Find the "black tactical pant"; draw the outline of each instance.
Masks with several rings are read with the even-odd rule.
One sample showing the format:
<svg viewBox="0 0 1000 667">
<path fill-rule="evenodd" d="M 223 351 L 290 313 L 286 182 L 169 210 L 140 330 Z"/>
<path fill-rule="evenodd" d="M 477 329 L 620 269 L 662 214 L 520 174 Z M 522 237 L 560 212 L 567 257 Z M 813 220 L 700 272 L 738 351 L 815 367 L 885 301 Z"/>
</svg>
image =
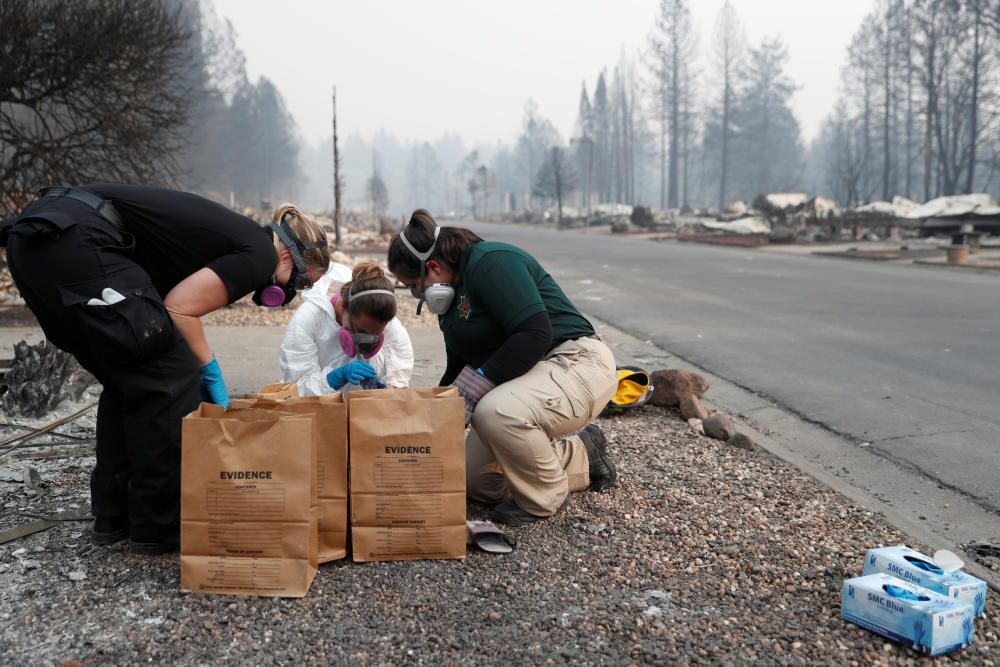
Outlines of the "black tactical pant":
<svg viewBox="0 0 1000 667">
<path fill-rule="evenodd" d="M 97 415 L 97 464 L 91 476 L 92 511 L 96 517 L 129 517 L 131 539 L 139 541 L 164 541 L 178 538 L 179 527 L 181 418 L 197 406 L 199 399 L 198 365 L 185 340 L 177 333 L 159 295 L 143 267 L 132 259 L 134 240 L 81 202 L 64 198 L 38 200 L 27 207 L 13 229 L 8 244 L 8 262 L 17 287 L 51 343 L 72 355 L 103 384 Z M 123 301 L 104 306 L 90 300 L 106 300 L 108 287 L 125 297 Z"/>
</svg>

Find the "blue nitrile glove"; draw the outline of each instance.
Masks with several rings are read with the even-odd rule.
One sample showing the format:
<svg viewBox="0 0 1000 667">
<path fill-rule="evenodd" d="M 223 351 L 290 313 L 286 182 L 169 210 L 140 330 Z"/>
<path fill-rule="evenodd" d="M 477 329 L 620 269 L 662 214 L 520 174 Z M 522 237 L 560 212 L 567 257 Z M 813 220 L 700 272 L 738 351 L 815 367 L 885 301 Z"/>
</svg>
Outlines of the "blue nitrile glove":
<svg viewBox="0 0 1000 667">
<path fill-rule="evenodd" d="M 374 377 L 372 378 L 367 378 L 361 382 L 361 387 L 366 390 L 385 389 L 387 386 L 386 382 L 380 377 Z"/>
<path fill-rule="evenodd" d="M 331 388 L 338 390 L 342 388 L 345 384 L 359 384 L 366 379 L 376 377 L 377 374 L 370 364 L 364 361 L 353 361 L 341 367 L 333 370 L 327 374 L 327 381 Z"/>
<path fill-rule="evenodd" d="M 884 585 L 884 590 L 891 596 L 897 598 L 914 601 L 927 601 L 930 599 L 926 596 L 922 596 L 912 592 L 907 589 L 890 584 Z"/>
<path fill-rule="evenodd" d="M 465 400 L 465 425 L 469 426 L 476 406 L 483 396 L 497 385 L 484 375 L 481 369 L 474 370 L 469 366 L 465 366 L 462 371 L 456 378 L 452 385 L 458 388 L 460 394 Z"/>
<path fill-rule="evenodd" d="M 938 575 L 944 575 L 944 571 L 936 565 L 928 562 L 917 559 L 913 559 L 907 558 L 908 562 L 921 569 Z"/>
<path fill-rule="evenodd" d="M 229 394 L 223 379 L 221 368 L 214 355 L 212 360 L 208 363 L 200 367 L 200 375 L 202 395 L 207 395 L 210 402 L 224 407 L 228 409 L 230 405 Z"/>
</svg>

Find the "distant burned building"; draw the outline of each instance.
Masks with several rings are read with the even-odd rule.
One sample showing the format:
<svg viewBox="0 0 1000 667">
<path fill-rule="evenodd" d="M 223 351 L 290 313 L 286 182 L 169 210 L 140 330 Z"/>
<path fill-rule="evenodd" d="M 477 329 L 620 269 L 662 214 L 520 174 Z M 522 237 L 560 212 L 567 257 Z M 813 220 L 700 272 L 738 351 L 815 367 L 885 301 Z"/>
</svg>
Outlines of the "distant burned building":
<svg viewBox="0 0 1000 667">
<path fill-rule="evenodd" d="M 995 234 L 1000 234 L 1000 205 L 988 194 L 976 193 L 970 194 L 938 197 L 909 211 L 904 217 L 909 220 L 918 222 L 922 235 L 927 236 L 957 233 L 969 224 L 974 231 Z"/>
</svg>

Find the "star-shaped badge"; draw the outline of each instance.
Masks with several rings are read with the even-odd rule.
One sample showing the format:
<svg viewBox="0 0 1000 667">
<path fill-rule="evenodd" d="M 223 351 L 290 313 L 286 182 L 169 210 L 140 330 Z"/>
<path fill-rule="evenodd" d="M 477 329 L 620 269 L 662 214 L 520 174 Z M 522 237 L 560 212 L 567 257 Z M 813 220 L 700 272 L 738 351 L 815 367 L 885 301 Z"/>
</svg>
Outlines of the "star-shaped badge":
<svg viewBox="0 0 1000 667">
<path fill-rule="evenodd" d="M 459 316 L 463 319 L 468 320 L 470 319 L 471 311 L 471 302 L 466 295 L 459 296 L 459 302 L 457 308 Z"/>
</svg>

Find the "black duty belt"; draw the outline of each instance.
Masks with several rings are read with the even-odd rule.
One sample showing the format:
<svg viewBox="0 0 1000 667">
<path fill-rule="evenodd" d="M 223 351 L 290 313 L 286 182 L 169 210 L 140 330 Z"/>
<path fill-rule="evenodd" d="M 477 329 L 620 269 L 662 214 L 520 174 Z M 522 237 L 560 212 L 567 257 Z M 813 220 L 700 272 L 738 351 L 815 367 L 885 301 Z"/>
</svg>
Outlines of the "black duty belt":
<svg viewBox="0 0 1000 667">
<path fill-rule="evenodd" d="M 111 224 L 121 233 L 126 233 L 126 229 L 123 220 L 111 202 L 83 189 L 64 186 L 43 188 L 38 194 L 40 199 L 58 198 L 65 197 L 78 201 L 94 209 L 98 215 Z"/>
</svg>

